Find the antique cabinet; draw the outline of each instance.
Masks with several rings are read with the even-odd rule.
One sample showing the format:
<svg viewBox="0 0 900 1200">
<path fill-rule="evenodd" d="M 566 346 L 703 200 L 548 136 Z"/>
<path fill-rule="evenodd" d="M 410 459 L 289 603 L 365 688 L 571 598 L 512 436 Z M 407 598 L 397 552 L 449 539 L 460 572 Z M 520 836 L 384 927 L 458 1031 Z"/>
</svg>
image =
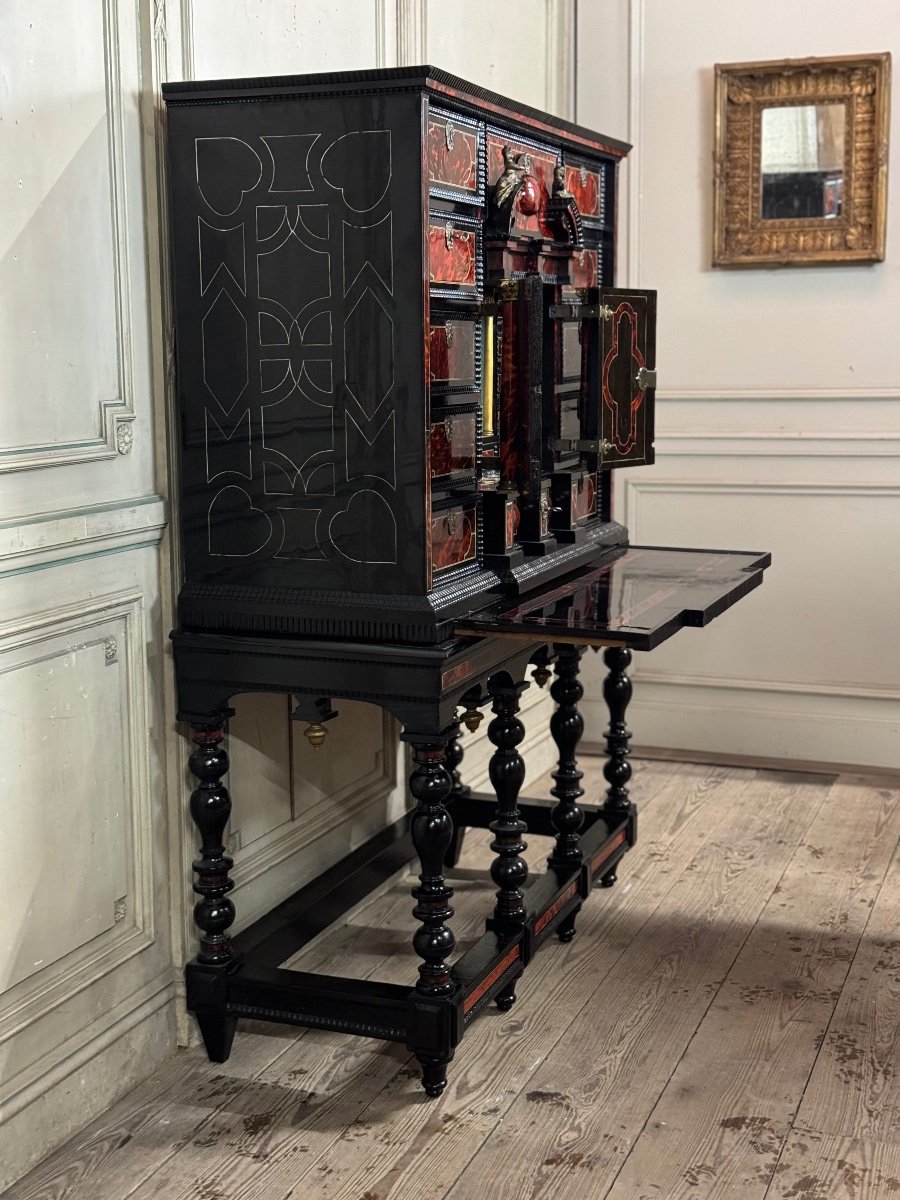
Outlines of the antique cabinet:
<svg viewBox="0 0 900 1200">
<path fill-rule="evenodd" d="M 180 618 L 183 628 L 441 641 L 477 598 L 532 589 L 628 541 L 610 512 L 611 470 L 653 461 L 655 294 L 613 288 L 617 166 L 627 146 L 426 67 L 346 74 L 167 85 L 184 555 Z"/>
<path fill-rule="evenodd" d="M 703 626 L 760 583 L 768 554 L 633 547 L 611 511 L 612 471 L 653 462 L 655 293 L 614 287 L 616 173 L 625 145 L 425 67 L 355 73 L 167 84 L 178 430 L 183 575 L 173 641 L 180 716 L 193 726 L 191 814 L 201 835 L 195 882 L 199 953 L 186 967 L 188 1001 L 212 1059 L 227 1059 L 239 1016 L 396 1040 L 417 1054 L 426 1091 L 437 1097 L 467 1026 L 492 1003 L 506 1010 L 529 960 L 553 936 L 570 941 L 580 906 L 595 887 L 614 884 L 618 862 L 636 841 L 636 808 L 629 797 L 628 662 L 688 625 Z M 253 690 L 290 693 L 315 745 L 344 697 L 377 704 L 398 718 L 411 757 L 411 812 L 386 834 L 387 873 L 417 855 L 421 870 L 414 890 L 418 976 L 409 986 L 284 970 L 286 937 L 252 927 L 233 939 L 225 739 L 232 697 Z M 446 866 L 454 863 L 463 826 L 490 828 L 496 901 L 480 940 L 457 958 Z M 581 733 L 579 661 L 588 645 L 605 649 L 608 725 L 605 798 L 584 803 L 576 752 Z M 549 729 L 559 751 L 551 798 L 519 799 L 525 773 L 519 705 L 529 673 L 556 701 Z M 304 928 L 316 930 L 319 910 L 346 911 L 375 869 L 356 855 L 287 903 Z M 490 704 L 491 794 L 473 794 L 461 779 L 461 727 L 474 728 Z M 546 870 L 528 880 L 526 829 L 554 838 Z"/>
</svg>

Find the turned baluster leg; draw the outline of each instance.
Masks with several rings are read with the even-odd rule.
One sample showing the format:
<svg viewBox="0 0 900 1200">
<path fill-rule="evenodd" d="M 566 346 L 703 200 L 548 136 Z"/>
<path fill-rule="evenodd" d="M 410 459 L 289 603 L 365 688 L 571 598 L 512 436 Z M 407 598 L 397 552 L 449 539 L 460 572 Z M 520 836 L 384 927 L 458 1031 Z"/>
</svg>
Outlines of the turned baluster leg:
<svg viewBox="0 0 900 1200">
<path fill-rule="evenodd" d="M 550 866 L 569 866 L 580 863 L 583 857 L 580 847 L 579 833 L 584 821 L 584 814 L 577 802 L 585 791 L 579 784 L 584 775 L 577 767 L 576 750 L 584 729 L 584 722 L 577 706 L 583 695 L 583 688 L 578 679 L 582 649 L 572 645 L 559 645 L 554 681 L 550 687 L 551 695 L 557 706 L 550 720 L 550 730 L 558 752 L 558 769 L 553 772 L 554 786 L 549 793 L 558 800 L 550 815 L 556 832 L 556 843 L 549 860 Z"/>
<path fill-rule="evenodd" d="M 550 720 L 550 730 L 558 751 L 558 769 L 553 773 L 554 785 L 550 793 L 558 800 L 550 815 L 556 832 L 556 844 L 547 862 L 551 868 L 570 868 L 581 863 L 583 856 L 580 846 L 579 832 L 584 822 L 584 814 L 578 803 L 585 790 L 579 785 L 584 775 L 577 767 L 576 750 L 584 729 L 584 722 L 577 705 L 584 693 L 579 680 L 580 659 L 584 649 L 573 645 L 561 644 L 556 646 L 557 658 L 554 681 L 551 686 L 551 695 L 557 706 Z M 559 925 L 557 933 L 561 941 L 570 942 L 575 934 L 575 922 L 579 909 L 574 909 Z"/>
<path fill-rule="evenodd" d="M 414 768 L 410 780 L 410 789 L 417 805 L 411 820 L 411 836 L 421 864 L 420 884 L 411 891 L 416 902 L 412 915 L 422 924 L 413 937 L 413 949 L 422 960 L 415 992 L 426 997 L 442 997 L 452 992 L 454 987 L 447 959 L 455 947 L 455 938 L 447 923 L 454 913 L 449 902 L 453 894 L 442 873 L 443 865 L 453 834 L 453 821 L 445 805 L 452 788 L 451 776 L 445 764 L 445 743 L 441 741 L 404 735 L 413 745 Z M 423 1085 L 429 1096 L 439 1096 L 446 1085 L 446 1068 L 451 1056 L 437 1057 L 416 1053 L 423 1070 Z"/>
<path fill-rule="evenodd" d="M 224 717 L 208 724 L 194 723 L 191 727 L 195 748 L 189 759 L 190 770 L 199 781 L 190 798 L 190 814 L 201 836 L 200 855 L 192 864 L 196 877 L 192 888 L 201 898 L 194 906 L 194 920 L 200 931 L 200 947 L 195 961 L 208 967 L 227 968 L 234 960 L 234 953 L 228 931 L 235 918 L 234 905 L 227 895 L 235 885 L 228 875 L 233 862 L 225 853 L 223 836 L 231 811 L 230 795 L 220 779 L 228 770 L 228 755 L 222 744 L 224 736 Z M 228 1059 L 237 1019 L 224 1012 L 204 1010 L 195 1013 L 210 1060 L 220 1062 Z"/>
<path fill-rule="evenodd" d="M 451 728 L 451 737 L 445 753 L 445 765 L 450 775 L 452 783 L 449 799 L 452 811 L 453 801 L 467 798 L 470 793 L 470 788 L 463 784 L 459 768 L 463 760 L 464 751 L 460 741 L 460 720 L 455 720 Z M 466 828 L 459 822 L 454 811 L 454 825 L 452 837 L 445 858 L 445 867 L 454 868 L 459 860 Z"/>
<path fill-rule="evenodd" d="M 620 647 L 611 647 L 604 651 L 604 661 L 608 671 L 603 687 L 603 692 L 610 716 L 610 724 L 605 736 L 607 744 L 608 759 L 604 767 L 604 775 L 609 786 L 602 812 L 609 822 L 618 824 L 632 813 L 628 785 L 633 771 L 628 761 L 630 733 L 625 722 L 626 711 L 632 695 L 632 683 L 626 672 L 632 658 L 631 650 Z M 603 886 L 612 886 L 616 881 L 616 872 L 614 867 L 601 881 Z"/>
<path fill-rule="evenodd" d="M 489 764 L 490 779 L 497 796 L 497 818 L 488 826 L 494 836 L 491 847 L 495 854 L 491 867 L 491 876 L 498 889 L 496 903 L 491 927 L 501 932 L 509 931 L 524 923 L 526 915 L 522 890 L 527 880 L 527 865 L 521 856 L 527 847 L 522 837 L 527 828 L 517 808 L 518 796 L 525 777 L 525 764 L 517 749 L 525 734 L 524 726 L 517 716 L 520 696 L 526 685 L 511 685 L 491 687 L 495 717 L 488 726 L 487 736 L 495 749 Z"/>
</svg>

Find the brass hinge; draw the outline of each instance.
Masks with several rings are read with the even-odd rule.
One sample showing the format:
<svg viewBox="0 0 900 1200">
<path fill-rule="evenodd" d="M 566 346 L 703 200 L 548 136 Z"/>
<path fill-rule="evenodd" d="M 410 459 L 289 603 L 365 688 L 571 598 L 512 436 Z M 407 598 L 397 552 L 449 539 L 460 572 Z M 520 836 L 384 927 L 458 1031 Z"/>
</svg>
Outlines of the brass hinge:
<svg viewBox="0 0 900 1200">
<path fill-rule="evenodd" d="M 614 315 L 614 310 L 607 305 L 598 305 L 578 304 L 570 302 L 565 302 L 550 306 L 549 313 L 551 319 L 558 320 L 611 320 Z"/>
<path fill-rule="evenodd" d="M 655 389 L 657 385 L 656 369 L 650 369 L 642 367 L 638 370 L 635 381 L 641 390 L 645 390 L 649 388 Z"/>
</svg>

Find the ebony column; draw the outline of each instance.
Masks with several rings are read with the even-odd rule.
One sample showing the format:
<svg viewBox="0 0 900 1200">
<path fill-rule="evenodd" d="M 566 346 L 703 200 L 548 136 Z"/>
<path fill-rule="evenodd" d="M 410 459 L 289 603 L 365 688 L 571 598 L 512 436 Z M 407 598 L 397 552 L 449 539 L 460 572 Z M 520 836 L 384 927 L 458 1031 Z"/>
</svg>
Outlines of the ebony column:
<svg viewBox="0 0 900 1200">
<path fill-rule="evenodd" d="M 527 847 L 522 837 L 527 828 L 517 808 L 517 801 L 525 776 L 525 764 L 517 748 L 524 738 L 525 729 L 518 717 L 520 697 L 527 684 L 495 684 L 492 680 L 488 687 L 493 700 L 494 719 L 488 725 L 487 735 L 495 749 L 489 764 L 489 775 L 497 797 L 497 818 L 488 826 L 494 836 L 491 847 L 496 856 L 491 864 L 491 876 L 498 889 L 493 919 L 488 925 L 500 932 L 510 931 L 524 924 L 526 914 L 522 890 L 527 880 L 528 868 L 521 856 Z"/>
<path fill-rule="evenodd" d="M 205 723 L 193 723 L 191 727 L 195 748 L 189 759 L 190 770 L 199 781 L 190 798 L 190 814 L 201 836 L 200 855 L 192 864 L 196 877 L 192 888 L 201 898 L 194 907 L 194 920 L 200 931 L 200 947 L 194 962 L 203 969 L 203 975 L 216 974 L 231 966 L 235 957 L 228 930 L 235 919 L 234 905 L 227 895 L 235 886 L 229 875 L 233 862 L 225 853 L 224 833 L 231 811 L 230 795 L 220 780 L 229 768 L 228 755 L 223 745 L 225 717 L 220 716 Z M 189 983 L 189 1006 L 195 1013 L 209 1058 L 221 1063 L 229 1057 L 237 1019 L 221 1009 L 192 1004 Z"/>
<path fill-rule="evenodd" d="M 604 661 L 608 671 L 602 690 L 610 714 L 610 724 L 605 736 L 607 744 L 608 759 L 604 767 L 604 776 L 609 785 L 602 811 L 610 824 L 617 824 L 632 815 L 633 807 L 630 802 L 628 785 L 633 771 L 628 761 L 630 733 L 625 722 L 626 711 L 632 695 L 632 683 L 626 672 L 632 658 L 631 650 L 620 647 L 609 647 L 604 652 Z M 601 881 L 604 886 L 611 886 L 617 881 L 614 867 Z"/>
<path fill-rule="evenodd" d="M 410 791 L 417 804 L 411 819 L 411 836 L 421 864 L 420 883 L 411 891 L 416 904 L 412 914 L 422 924 L 413 936 L 413 946 L 421 961 L 415 992 L 424 1001 L 438 1001 L 437 1005 L 413 1004 L 413 1013 L 423 1013 L 429 1009 L 440 1016 L 433 1022 L 417 1019 L 409 1042 L 423 1068 L 423 1085 L 430 1096 L 439 1096 L 446 1085 L 446 1068 L 453 1055 L 449 1008 L 439 1002 L 451 997 L 456 988 L 447 960 L 455 948 L 455 938 L 447 923 L 454 913 L 449 901 L 453 894 L 443 875 L 443 866 L 453 835 L 453 821 L 445 805 L 452 789 L 452 778 L 445 763 L 448 738 L 446 734 L 439 738 L 407 732 L 402 737 L 412 745 L 414 766 L 410 779 Z"/>
</svg>

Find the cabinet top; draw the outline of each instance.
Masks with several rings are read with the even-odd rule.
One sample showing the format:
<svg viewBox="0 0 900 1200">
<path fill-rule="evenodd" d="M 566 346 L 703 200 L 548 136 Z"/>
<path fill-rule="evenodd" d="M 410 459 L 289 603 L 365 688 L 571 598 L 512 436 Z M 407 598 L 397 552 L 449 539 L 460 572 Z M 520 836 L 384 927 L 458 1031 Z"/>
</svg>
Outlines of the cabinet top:
<svg viewBox="0 0 900 1200">
<path fill-rule="evenodd" d="M 404 91 L 422 91 L 440 101 L 468 109 L 485 118 L 521 124 L 531 130 L 541 130 L 582 149 L 622 157 L 632 148 L 629 144 L 596 132 L 554 115 L 505 97 L 432 66 L 425 65 L 382 69 L 249 78 L 172 82 L 163 84 L 163 96 L 168 105 L 247 100 L 278 97 L 319 97 Z"/>
</svg>

